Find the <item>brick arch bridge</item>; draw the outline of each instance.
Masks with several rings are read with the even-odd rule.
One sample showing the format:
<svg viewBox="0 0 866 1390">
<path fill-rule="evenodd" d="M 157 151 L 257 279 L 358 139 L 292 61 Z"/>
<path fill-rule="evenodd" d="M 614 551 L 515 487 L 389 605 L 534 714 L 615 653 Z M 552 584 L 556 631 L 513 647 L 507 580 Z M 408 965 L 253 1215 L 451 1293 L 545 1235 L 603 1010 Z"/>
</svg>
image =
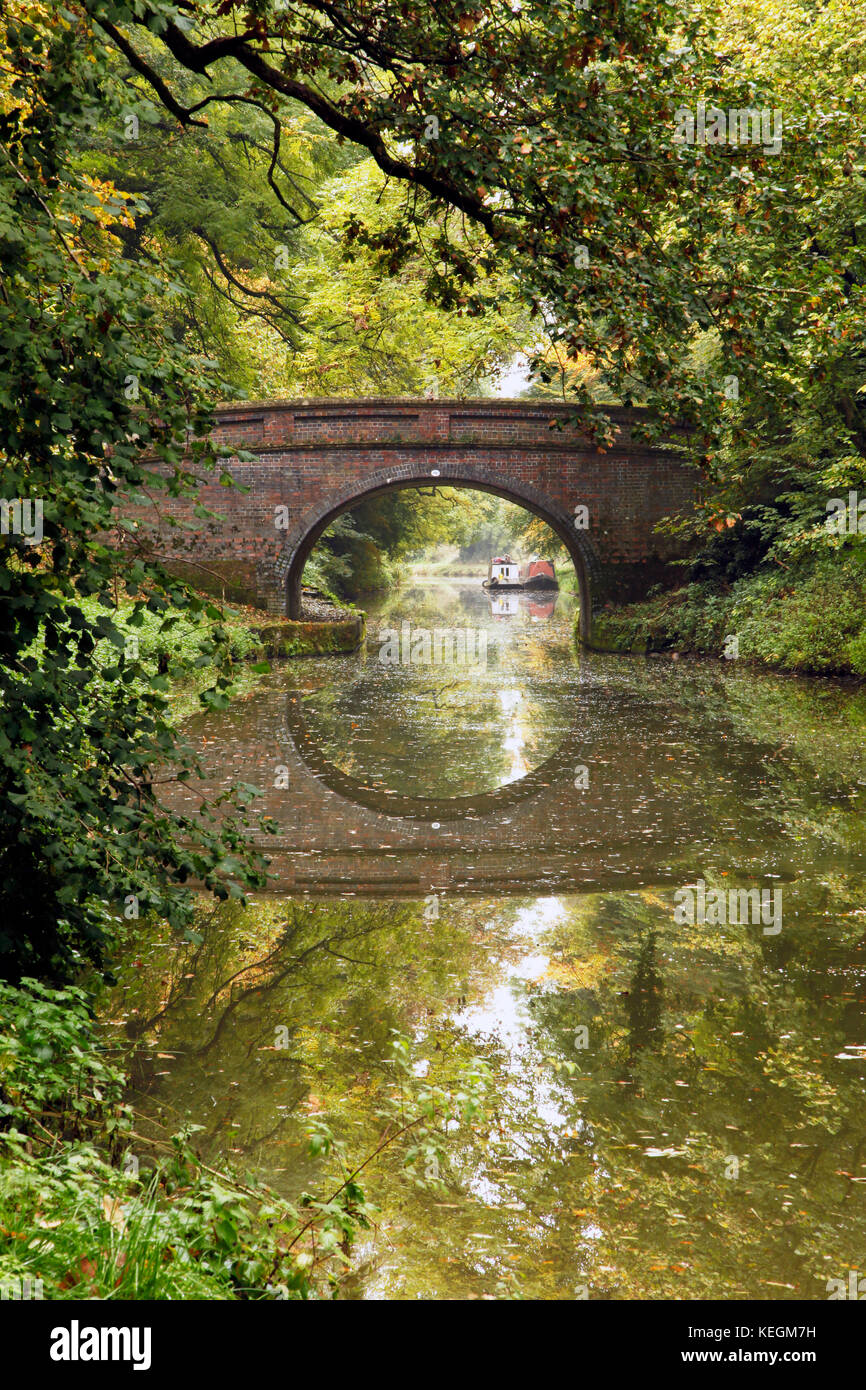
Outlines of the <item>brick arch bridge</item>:
<svg viewBox="0 0 866 1390">
<path fill-rule="evenodd" d="M 485 490 L 515 501 L 547 522 L 565 544 L 575 566 L 581 598 L 581 632 L 588 639 L 592 615 L 606 604 L 642 596 L 651 584 L 673 580 L 672 560 L 680 553 L 671 538 L 655 534 L 656 522 L 688 505 L 696 490 L 696 474 L 669 449 L 638 444 L 632 432 L 640 411 L 612 409 L 617 435 L 613 444 L 602 451 L 570 421 L 572 407 L 549 402 L 499 399 L 457 400 L 342 398 L 257 402 L 218 409 L 215 439 L 249 452 L 252 460 L 229 459 L 228 469 L 245 490 L 226 489 L 208 477 L 198 499 L 222 518 L 204 524 L 195 519 L 191 501 L 173 499 L 168 506 L 173 518 L 187 520 L 188 528 L 163 526 L 158 537 L 159 554 L 206 588 L 209 583 L 231 598 L 297 617 L 303 567 L 314 543 L 334 518 L 366 498 L 401 488 L 439 483 Z M 587 507 L 588 528 L 575 528 L 575 507 Z"/>
</svg>

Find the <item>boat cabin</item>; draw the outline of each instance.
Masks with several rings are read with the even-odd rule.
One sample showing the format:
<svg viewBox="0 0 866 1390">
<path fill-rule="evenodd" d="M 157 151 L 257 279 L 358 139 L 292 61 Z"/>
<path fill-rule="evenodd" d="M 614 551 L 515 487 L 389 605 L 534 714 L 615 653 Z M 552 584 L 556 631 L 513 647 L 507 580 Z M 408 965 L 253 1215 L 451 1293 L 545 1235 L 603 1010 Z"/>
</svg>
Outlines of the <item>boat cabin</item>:
<svg viewBox="0 0 866 1390">
<path fill-rule="evenodd" d="M 516 584 L 520 582 L 518 564 L 507 556 L 495 557 L 490 561 L 488 579 L 501 584 Z"/>
</svg>

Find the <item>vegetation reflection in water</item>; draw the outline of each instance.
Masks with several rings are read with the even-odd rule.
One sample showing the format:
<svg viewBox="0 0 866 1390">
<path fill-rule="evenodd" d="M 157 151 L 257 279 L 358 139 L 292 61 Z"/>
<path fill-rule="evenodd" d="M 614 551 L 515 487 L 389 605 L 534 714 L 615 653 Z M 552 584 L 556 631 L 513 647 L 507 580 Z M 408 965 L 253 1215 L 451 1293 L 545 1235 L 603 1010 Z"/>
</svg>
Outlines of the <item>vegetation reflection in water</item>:
<svg viewBox="0 0 866 1390">
<path fill-rule="evenodd" d="M 652 838 L 644 840 L 641 883 L 626 890 L 474 896 L 423 894 L 419 899 L 267 900 L 219 908 L 196 945 L 171 943 L 154 928 L 143 932 L 123 971 L 112 1013 L 134 1040 L 137 1105 L 156 1122 L 187 1118 L 202 1126 L 202 1152 L 224 1153 L 289 1195 L 327 1188 L 332 1158 L 308 1154 L 308 1126 L 325 1120 L 359 1163 L 416 1111 L 421 1093 L 432 1087 L 469 1096 L 468 1118 L 421 1146 L 411 1129 L 364 1170 L 364 1186 L 379 1210 L 373 1230 L 357 1245 L 343 1294 L 356 1297 L 827 1298 L 829 1280 L 846 1280 L 864 1259 L 866 1152 L 863 1099 L 866 1026 L 863 790 L 866 785 L 863 694 L 841 686 L 780 680 L 743 671 L 592 659 L 623 724 L 661 697 L 690 730 L 695 756 L 679 782 L 670 774 L 670 742 L 645 729 L 642 774 L 649 786 L 657 776 L 694 829 L 693 844 L 665 850 L 663 875 Z M 740 883 L 745 860 L 784 884 L 784 927 L 774 936 L 756 926 L 675 923 L 673 882 Z M 342 661 L 343 688 L 351 689 L 358 671 Z M 222 716 L 212 716 L 209 736 L 219 738 Z"/>
<path fill-rule="evenodd" d="M 440 797 L 478 795 L 517 779 L 555 752 L 561 725 L 570 718 L 568 681 L 562 677 L 575 669 L 571 625 L 574 603 L 569 595 L 556 596 L 557 623 L 535 621 L 535 614 L 551 607 L 552 598 L 511 597 L 518 610 L 511 618 L 495 618 L 484 591 L 442 583 L 403 592 L 378 605 L 370 617 L 367 649 L 362 660 L 343 664 L 345 679 L 332 680 L 332 670 L 305 671 L 318 679 L 303 691 L 304 714 L 321 747 L 345 772 L 360 772 L 372 786 L 398 784 L 403 791 Z"/>
</svg>

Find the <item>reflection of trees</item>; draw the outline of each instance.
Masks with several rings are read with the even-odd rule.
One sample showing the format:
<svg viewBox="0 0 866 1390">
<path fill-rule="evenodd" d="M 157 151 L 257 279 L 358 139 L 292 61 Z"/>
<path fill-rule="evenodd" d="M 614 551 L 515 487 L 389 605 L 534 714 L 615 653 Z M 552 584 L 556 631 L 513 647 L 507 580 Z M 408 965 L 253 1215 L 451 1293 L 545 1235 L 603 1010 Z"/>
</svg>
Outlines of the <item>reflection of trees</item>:
<svg viewBox="0 0 866 1390">
<path fill-rule="evenodd" d="M 626 994 L 626 1010 L 629 1022 L 629 1052 L 633 1056 L 643 1049 L 657 1044 L 661 1038 L 662 998 L 662 978 L 656 966 L 656 933 L 651 930 L 640 941 L 631 987 Z"/>
<path fill-rule="evenodd" d="M 513 1053 L 494 1035 L 469 1036 L 450 1017 L 464 995 L 480 998 L 501 979 L 496 960 L 511 949 L 504 925 L 520 903 L 443 905 L 440 919 L 426 923 L 421 904 L 296 903 L 223 908 L 200 944 L 164 949 L 144 939 L 134 985 L 125 984 L 117 1009 L 150 1026 L 140 1043 L 142 1107 L 159 1121 L 171 1107 L 205 1126 L 205 1145 L 259 1166 L 285 1191 L 316 1184 L 302 1141 L 307 1116 L 319 1112 L 362 1155 L 377 1145 L 380 1101 L 396 1080 L 388 1062 L 392 1028 L 411 1035 L 442 1085 L 471 1057 L 483 1058 L 493 1071 L 488 1121 L 461 1138 L 446 1200 L 408 1188 L 395 1157 L 370 1179 L 374 1196 L 409 1229 L 410 1267 L 446 1278 L 426 1249 L 449 1248 L 454 1262 L 446 1272 L 455 1290 L 498 1279 L 514 1254 L 528 1294 L 569 1296 L 585 1281 L 594 1297 L 826 1296 L 819 1279 L 855 1267 L 866 1231 L 862 1067 L 835 1059 L 847 1039 L 863 1041 L 863 1002 L 858 980 L 865 950 L 860 919 L 833 915 L 839 894 L 803 884 L 795 918 L 776 940 L 739 927 L 717 932 L 673 926 L 669 901 L 649 893 L 577 898 L 537 946 L 557 962 L 556 984 L 527 985 L 525 1003 L 534 1022 Z M 585 1023 L 590 1047 L 576 1051 L 575 1032 Z M 286 1049 L 273 1045 L 277 1026 L 288 1028 Z M 476 1233 L 489 1233 L 489 1253 L 478 1252 Z M 731 1156 L 741 1164 L 738 1179 L 725 1178 Z"/>
<path fill-rule="evenodd" d="M 389 668 L 377 678 L 359 682 L 350 707 L 330 707 L 310 698 L 304 705 L 305 719 L 316 740 L 336 766 L 372 786 L 442 796 L 467 796 L 499 785 L 506 780 L 510 761 L 502 746 L 502 716 L 495 685 L 491 678 L 483 683 L 457 667 L 420 667 L 411 669 Z"/>
<path fill-rule="evenodd" d="M 863 787 L 866 783 L 866 699 L 862 691 L 831 683 L 808 683 L 740 667 L 739 663 L 684 665 L 674 673 L 666 661 L 619 664 L 616 676 L 623 696 L 652 708 L 675 710 L 684 745 L 668 768 L 658 759 L 651 773 L 670 782 L 673 795 L 699 776 L 702 808 L 708 822 L 726 831 L 715 838 L 745 845 L 768 841 L 774 829 L 800 840 L 813 861 L 824 850 L 828 868 L 838 869 L 841 856 L 856 855 L 862 867 L 866 853 L 866 819 L 862 812 Z"/>
<path fill-rule="evenodd" d="M 314 941 L 306 941 L 316 910 L 291 901 L 286 906 L 287 916 L 280 926 L 277 944 L 267 954 L 248 965 L 241 966 L 228 977 L 215 984 L 205 1004 L 206 1014 L 217 1010 L 216 1025 L 210 1037 L 194 1050 L 196 1056 L 204 1056 L 218 1046 L 225 1031 L 239 1013 L 253 1003 L 257 1017 L 268 1010 L 271 998 L 279 998 L 282 986 L 292 976 L 298 974 L 311 956 L 318 952 L 324 952 L 339 960 L 351 960 L 355 965 L 364 963 L 337 950 L 336 943 L 344 947 L 381 929 L 383 917 L 390 924 L 394 914 L 386 909 L 365 914 L 358 925 L 355 915 L 344 915 L 339 906 L 329 912 L 325 935 L 313 931 Z M 254 1038 L 247 1048 L 248 1055 L 255 1045 Z"/>
<path fill-rule="evenodd" d="M 664 905 L 632 898 L 598 901 L 591 926 L 611 950 L 611 967 L 589 1005 L 576 1011 L 590 1021 L 591 1045 L 569 1084 L 586 1152 L 596 1155 L 598 1166 L 576 1205 L 590 1208 L 604 1233 L 596 1258 L 611 1268 L 616 1296 L 705 1297 L 726 1288 L 728 1296 L 825 1297 L 820 1280 L 855 1266 L 866 1232 L 865 1165 L 866 1133 L 862 1111 L 863 1068 L 837 1059 L 862 949 L 861 942 L 815 935 L 805 901 L 783 950 L 789 964 L 780 968 L 778 944 L 742 927 L 719 932 L 674 928 Z M 560 998 L 548 1011 L 542 1002 L 536 1010 L 558 1055 L 566 1056 L 576 1013 L 565 1019 Z M 815 983 L 841 972 L 848 989 L 814 998 Z M 664 959 L 665 986 L 662 992 L 658 959 Z"/>
<path fill-rule="evenodd" d="M 421 1007 L 419 999 L 442 997 L 460 949 L 445 948 L 446 922 L 425 923 L 420 903 L 293 902 L 243 909 L 232 904 L 221 907 L 199 946 L 173 944 L 167 970 L 164 948 L 142 936 L 141 961 L 152 951 L 156 968 L 145 973 L 131 967 L 116 1001 L 116 1013 L 130 1017 L 129 1033 L 139 1039 L 132 1069 L 137 1106 L 157 1122 L 168 1121 L 167 1111 L 203 1126 L 202 1147 L 277 1165 L 287 1150 L 292 1153 L 293 1186 L 301 1186 L 310 1166 L 304 1156 L 304 1126 L 309 1113 L 321 1110 L 339 1124 L 349 1089 L 361 1079 L 374 1087 L 392 1082 L 388 1063 L 393 1029 L 404 1030 Z M 374 1123 L 347 1132 L 356 1154 L 378 1137 Z M 430 962 L 420 960 L 419 938 L 432 949 Z M 158 1074 L 170 1070 L 170 1084 Z M 462 950 L 470 949 L 465 931 Z"/>
<path fill-rule="evenodd" d="M 704 868 L 707 877 L 784 871 L 785 924 L 777 938 L 751 928 L 674 927 L 671 890 L 576 898 L 539 946 L 561 971 L 524 992 L 534 1025 L 512 1054 L 496 1036 L 471 1036 L 448 1016 L 462 995 L 478 998 L 497 983 L 510 947 L 496 932 L 518 903 L 444 905 L 440 921 L 424 923 L 420 906 L 334 903 L 225 910 L 202 944 L 161 955 L 143 946 L 144 977 L 124 993 L 133 1034 L 150 1024 L 140 1073 L 151 1113 L 170 1103 L 207 1126 L 208 1143 L 290 1175 L 286 1187 L 308 1181 L 298 1139 L 310 1110 L 321 1111 L 362 1154 L 376 1146 L 378 1097 L 393 1079 L 386 1062 L 392 1027 L 415 1035 L 420 1054 L 445 1078 L 466 1058 L 483 1057 L 494 1071 L 489 1125 L 459 1139 L 462 1167 L 446 1174 L 452 1195 L 444 1202 L 408 1188 L 393 1169 L 375 1178 L 383 1204 L 414 1248 L 402 1266 L 459 1293 L 487 1278 L 489 1291 L 513 1255 L 530 1294 L 570 1296 L 585 1281 L 593 1296 L 825 1298 L 823 1280 L 859 1266 L 866 1233 L 866 1126 L 863 1119 L 863 1067 L 845 1044 L 866 1044 L 862 828 L 851 794 L 864 773 L 856 702 L 833 687 L 819 702 L 793 683 L 721 670 L 675 671 L 661 663 L 600 664 L 583 708 L 614 813 L 626 815 L 648 791 L 689 831 L 683 871 L 665 848 L 660 819 L 644 862 L 672 867 L 677 884 Z M 361 713 L 376 699 L 376 685 L 320 697 L 335 730 L 346 709 Z M 291 674 L 298 694 L 326 676 L 300 668 Z M 289 1025 L 289 1047 L 272 1046 L 277 1024 Z M 578 1026 L 589 1029 L 589 1048 L 575 1049 Z M 472 1239 L 478 1231 L 489 1236 L 486 1254 Z M 438 613 L 426 625 L 458 625 Z M 176 1054 L 173 1063 L 154 1059 L 157 1050 Z M 740 1177 L 725 1177 L 732 1158 Z"/>
<path fill-rule="evenodd" d="M 511 773 L 512 757 L 503 744 L 512 716 L 503 712 L 500 696 L 504 689 L 522 690 L 521 722 L 528 767 L 538 766 L 554 751 L 573 715 L 571 702 L 549 665 L 550 638 L 522 632 L 519 642 L 490 620 L 485 595 L 437 589 L 435 595 L 414 589 L 390 599 L 370 622 L 367 661 L 344 686 L 329 685 L 304 694 L 303 706 L 306 723 L 323 754 L 342 771 L 363 780 L 368 785 L 430 796 L 466 796 L 504 784 Z M 400 630 L 402 621 L 411 619 L 411 630 L 484 628 L 488 639 L 486 667 L 456 664 L 381 665 L 377 660 L 380 630 Z"/>
</svg>

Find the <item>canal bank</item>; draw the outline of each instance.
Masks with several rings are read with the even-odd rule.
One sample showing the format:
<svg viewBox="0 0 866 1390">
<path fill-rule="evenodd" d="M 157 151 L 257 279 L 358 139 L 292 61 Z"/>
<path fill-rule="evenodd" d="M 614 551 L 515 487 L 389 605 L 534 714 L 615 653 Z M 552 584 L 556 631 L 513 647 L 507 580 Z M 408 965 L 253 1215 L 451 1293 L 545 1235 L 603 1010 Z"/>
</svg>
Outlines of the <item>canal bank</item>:
<svg viewBox="0 0 866 1390">
<path fill-rule="evenodd" d="M 677 653 L 739 660 L 769 669 L 808 675 L 836 675 L 866 678 L 866 570 L 854 557 L 813 559 L 791 569 L 780 567 L 747 577 L 725 587 L 709 583 L 695 583 L 656 595 L 642 602 L 594 614 L 589 645 L 593 650 L 623 653 Z"/>
</svg>

